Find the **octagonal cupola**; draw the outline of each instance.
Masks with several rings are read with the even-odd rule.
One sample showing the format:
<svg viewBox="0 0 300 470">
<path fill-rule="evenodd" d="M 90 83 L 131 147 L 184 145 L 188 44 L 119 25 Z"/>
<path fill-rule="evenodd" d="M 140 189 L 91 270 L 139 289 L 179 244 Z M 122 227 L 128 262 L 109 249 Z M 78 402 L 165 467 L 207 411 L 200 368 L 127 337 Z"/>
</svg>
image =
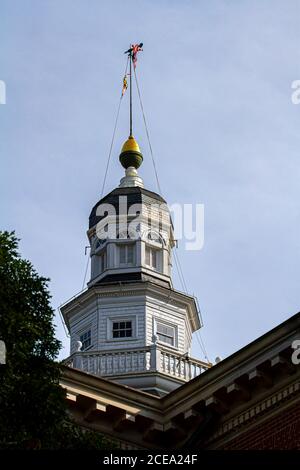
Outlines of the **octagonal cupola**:
<svg viewBox="0 0 300 470">
<path fill-rule="evenodd" d="M 101 199 L 93 208 L 90 214 L 88 236 L 90 243 L 91 269 L 91 277 L 88 286 L 100 283 L 134 280 L 138 281 L 149 280 L 171 286 L 171 250 L 174 245 L 172 225 L 166 201 L 158 194 L 144 188 L 143 180 L 138 174 L 137 170 L 144 158 L 134 137 L 129 137 L 121 149 L 120 161 L 125 169 L 125 175 L 121 180 L 119 186 Z"/>
</svg>

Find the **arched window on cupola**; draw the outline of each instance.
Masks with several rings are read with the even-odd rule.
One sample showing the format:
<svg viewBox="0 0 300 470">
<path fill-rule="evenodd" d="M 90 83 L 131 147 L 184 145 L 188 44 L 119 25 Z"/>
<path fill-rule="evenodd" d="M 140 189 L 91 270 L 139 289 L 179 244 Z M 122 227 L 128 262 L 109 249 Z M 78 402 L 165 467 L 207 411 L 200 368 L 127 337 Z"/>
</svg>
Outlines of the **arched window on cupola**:
<svg viewBox="0 0 300 470">
<path fill-rule="evenodd" d="M 100 274 L 106 269 L 107 265 L 106 241 L 105 239 L 99 239 L 96 234 L 92 240 L 91 246 L 92 268 L 92 277 L 98 276 Z"/>
<path fill-rule="evenodd" d="M 157 232 L 152 230 L 148 230 L 144 235 L 145 245 L 145 265 L 151 269 L 159 272 L 163 272 L 163 251 L 165 244 L 163 237 Z"/>
</svg>

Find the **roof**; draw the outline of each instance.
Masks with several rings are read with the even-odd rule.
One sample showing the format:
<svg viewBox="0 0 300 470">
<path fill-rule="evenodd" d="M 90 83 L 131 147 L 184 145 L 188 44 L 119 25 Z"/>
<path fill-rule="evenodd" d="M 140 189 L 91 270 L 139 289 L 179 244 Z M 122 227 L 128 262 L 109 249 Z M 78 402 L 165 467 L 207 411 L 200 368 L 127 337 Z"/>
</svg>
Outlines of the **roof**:
<svg viewBox="0 0 300 470">
<path fill-rule="evenodd" d="M 128 208 L 134 204 L 144 204 L 148 205 L 153 204 L 167 204 L 165 200 L 158 194 L 140 187 L 123 187 L 121 188 L 116 188 L 97 202 L 97 203 L 93 208 L 90 215 L 89 220 L 89 228 L 91 228 L 97 224 L 104 216 L 96 216 L 97 208 L 102 204 L 109 204 L 113 205 L 116 210 L 117 216 L 119 213 L 119 196 L 127 196 L 127 202 Z"/>
<path fill-rule="evenodd" d="M 193 379 L 162 398 L 157 397 L 136 389 L 74 369 L 63 367 L 61 385 L 67 390 L 67 402 L 76 410 L 78 423 L 142 448 L 170 448 L 179 447 L 215 449 L 222 448 L 236 437 L 241 437 L 255 425 L 259 430 L 264 421 L 280 412 L 289 413 L 289 418 L 293 417 L 293 406 L 299 403 L 299 387 L 300 367 L 291 361 L 292 344 L 295 339 L 299 339 L 300 312 Z M 116 422 L 123 424 L 116 429 Z"/>
</svg>

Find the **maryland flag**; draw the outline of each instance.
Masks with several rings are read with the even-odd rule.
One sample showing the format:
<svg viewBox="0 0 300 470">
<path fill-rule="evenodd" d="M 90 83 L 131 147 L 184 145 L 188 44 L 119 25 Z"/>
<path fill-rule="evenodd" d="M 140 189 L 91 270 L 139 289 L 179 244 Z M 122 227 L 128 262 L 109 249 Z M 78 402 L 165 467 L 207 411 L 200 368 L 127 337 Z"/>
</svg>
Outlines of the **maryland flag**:
<svg viewBox="0 0 300 470">
<path fill-rule="evenodd" d="M 126 51 L 125 50 L 125 54 L 129 54 L 129 56 L 132 56 L 132 60 L 134 67 L 135 68 L 136 68 L 137 56 L 138 52 L 142 51 L 143 43 L 141 43 L 139 44 L 131 45 L 131 48 Z"/>
<path fill-rule="evenodd" d="M 141 44 L 136 44 L 131 46 L 132 56 L 132 60 L 134 67 L 136 69 L 137 57 L 138 52 L 142 51 L 143 43 L 139 43 Z"/>
<path fill-rule="evenodd" d="M 123 79 L 123 85 L 122 92 L 122 96 L 124 95 L 128 87 L 128 84 L 126 74 Z"/>
</svg>

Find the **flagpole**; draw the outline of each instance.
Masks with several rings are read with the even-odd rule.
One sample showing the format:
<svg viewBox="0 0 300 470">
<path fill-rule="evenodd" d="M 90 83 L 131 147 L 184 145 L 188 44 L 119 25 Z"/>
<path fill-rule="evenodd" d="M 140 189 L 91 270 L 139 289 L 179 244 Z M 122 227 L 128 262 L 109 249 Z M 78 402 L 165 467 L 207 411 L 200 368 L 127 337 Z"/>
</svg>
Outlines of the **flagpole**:
<svg viewBox="0 0 300 470">
<path fill-rule="evenodd" d="M 130 136 L 132 136 L 132 52 L 131 50 L 129 54 L 130 66 Z"/>
</svg>

